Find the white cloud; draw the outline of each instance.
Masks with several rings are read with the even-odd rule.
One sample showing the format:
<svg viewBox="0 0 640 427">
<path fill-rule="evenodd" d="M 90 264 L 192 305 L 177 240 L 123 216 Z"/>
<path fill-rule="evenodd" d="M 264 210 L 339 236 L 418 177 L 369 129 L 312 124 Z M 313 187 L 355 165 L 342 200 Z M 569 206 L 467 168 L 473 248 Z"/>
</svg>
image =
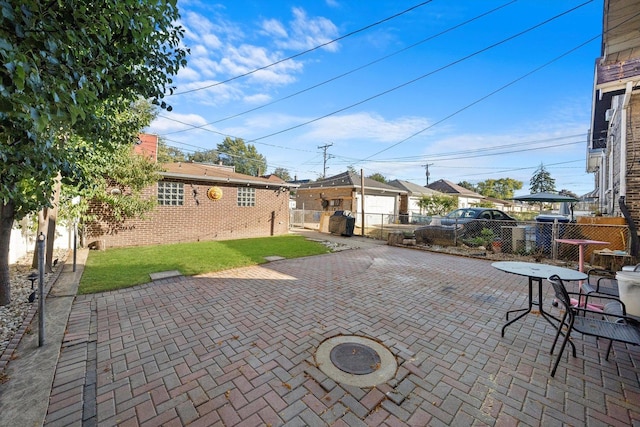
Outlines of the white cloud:
<svg viewBox="0 0 640 427">
<path fill-rule="evenodd" d="M 193 81 L 200 80 L 202 75 L 192 68 L 187 67 L 185 68 L 180 69 L 178 75 L 181 81 Z"/>
<path fill-rule="evenodd" d="M 192 128 L 193 127 L 188 125 L 199 126 L 206 124 L 207 122 L 202 116 L 194 114 L 180 114 L 163 112 L 162 115 L 152 122 L 149 128 L 150 133 L 165 134 L 171 132 L 179 131 Z M 182 124 L 186 123 L 190 125 Z"/>
<path fill-rule="evenodd" d="M 364 112 L 346 115 L 332 116 L 320 120 L 310 125 L 311 129 L 306 134 L 308 138 L 323 140 L 364 140 L 382 142 L 397 142 L 427 127 L 430 123 L 426 118 L 418 117 L 405 117 L 393 120 L 388 120 L 377 114 Z"/>
<path fill-rule="evenodd" d="M 283 25 L 279 21 L 275 19 L 267 19 L 262 22 L 261 26 L 264 34 L 269 35 L 275 37 L 287 38 L 288 36 L 287 32 Z"/>
<path fill-rule="evenodd" d="M 276 45 L 283 49 L 302 50 L 306 50 L 331 41 L 333 39 L 337 38 L 338 34 L 338 29 L 329 19 L 322 17 L 309 18 L 303 8 L 293 8 L 292 11 L 294 18 L 290 23 L 291 31 L 289 37 L 285 38 L 282 35 L 280 40 L 275 40 Z M 339 47 L 337 42 L 323 47 L 323 49 L 333 52 L 337 51 Z"/>
<path fill-rule="evenodd" d="M 218 37 L 214 34 L 206 34 L 201 37 L 201 39 L 208 48 L 215 49 L 219 49 L 222 47 L 222 43 Z"/>
</svg>

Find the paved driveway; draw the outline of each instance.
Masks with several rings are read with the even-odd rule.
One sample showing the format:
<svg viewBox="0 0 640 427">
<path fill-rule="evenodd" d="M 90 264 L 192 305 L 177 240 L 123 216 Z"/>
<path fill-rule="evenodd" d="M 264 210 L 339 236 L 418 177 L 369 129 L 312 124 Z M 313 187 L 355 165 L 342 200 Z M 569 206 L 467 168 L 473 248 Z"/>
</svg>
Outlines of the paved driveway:
<svg viewBox="0 0 640 427">
<path fill-rule="evenodd" d="M 526 278 L 497 271 L 487 261 L 386 246 L 378 246 L 227 271 L 198 277 L 165 279 L 131 289 L 76 298 L 54 381 L 46 425 L 92 424 L 105 425 L 244 425 L 248 426 L 505 425 L 640 425 L 640 348 L 616 344 L 609 362 L 603 360 L 607 342 L 576 336 L 577 358 L 564 355 L 555 378 L 549 376 L 553 358 L 548 354 L 555 330 L 538 315 L 529 315 L 507 328 L 505 339 L 500 336 L 506 310 L 526 305 Z M 399 366 L 393 379 L 374 387 L 360 388 L 335 382 L 316 365 L 315 351 L 324 340 L 339 335 L 357 335 L 379 341 L 395 355 Z"/>
</svg>

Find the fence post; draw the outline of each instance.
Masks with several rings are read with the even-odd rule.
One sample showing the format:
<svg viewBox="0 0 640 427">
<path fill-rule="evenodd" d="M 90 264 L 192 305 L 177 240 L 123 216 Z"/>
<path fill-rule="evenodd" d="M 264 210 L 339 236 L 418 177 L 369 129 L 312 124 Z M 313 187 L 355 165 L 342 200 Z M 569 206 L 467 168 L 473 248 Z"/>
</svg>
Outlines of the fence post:
<svg viewBox="0 0 640 427">
<path fill-rule="evenodd" d="M 558 220 L 554 219 L 552 226 L 551 244 L 552 254 L 552 258 L 553 260 L 557 260 L 558 254 L 557 248 L 558 244 L 556 240 L 558 237 Z"/>
<path fill-rule="evenodd" d="M 380 240 L 384 240 L 383 235 L 384 237 L 384 214 L 381 214 L 381 225 Z"/>
</svg>

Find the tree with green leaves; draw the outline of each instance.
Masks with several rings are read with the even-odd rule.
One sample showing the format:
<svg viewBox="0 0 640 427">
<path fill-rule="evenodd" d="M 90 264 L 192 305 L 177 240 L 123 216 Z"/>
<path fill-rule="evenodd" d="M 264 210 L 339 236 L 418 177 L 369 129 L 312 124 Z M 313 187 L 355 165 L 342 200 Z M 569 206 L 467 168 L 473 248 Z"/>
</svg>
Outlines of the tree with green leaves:
<svg viewBox="0 0 640 427">
<path fill-rule="evenodd" d="M 476 186 L 471 183 L 467 181 L 462 181 L 457 184 L 458 185 L 471 191 L 476 192 L 477 192 Z"/>
<path fill-rule="evenodd" d="M 266 158 L 258 152 L 255 146 L 251 144 L 246 144 L 244 140 L 240 138 L 234 138 L 226 137 L 223 142 L 217 145 L 218 158 L 226 165 L 230 165 L 234 166 L 236 172 L 253 176 L 258 176 L 266 172 L 267 164 Z"/>
<path fill-rule="evenodd" d="M 530 181 L 530 193 L 555 192 L 555 178 L 554 180 L 541 162 L 539 168 L 535 172 Z"/>
<path fill-rule="evenodd" d="M 292 178 L 288 170 L 284 168 L 280 167 L 279 167 L 274 170 L 273 175 L 275 175 L 281 178 L 282 180 L 287 181 L 292 181 Z"/>
<path fill-rule="evenodd" d="M 445 215 L 459 206 L 457 197 L 445 195 L 431 195 L 429 196 L 425 195 L 420 198 L 417 203 L 421 210 L 421 213 L 428 215 Z"/>
<path fill-rule="evenodd" d="M 184 152 L 177 148 L 169 145 L 167 143 L 161 136 L 158 141 L 157 157 L 158 163 L 187 162 L 187 157 Z"/>
<path fill-rule="evenodd" d="M 374 180 L 378 182 L 385 183 L 387 182 L 387 179 L 382 174 L 378 173 L 374 173 L 366 177 L 373 180 Z"/>
<path fill-rule="evenodd" d="M 211 149 L 209 150 L 197 151 L 193 153 L 188 156 L 188 161 L 196 162 L 197 163 L 216 164 L 222 160 L 219 156 L 219 153 L 217 149 Z"/>
<path fill-rule="evenodd" d="M 112 147 L 106 147 L 89 143 L 75 136 L 69 144 L 71 150 L 70 157 L 76 165 L 76 170 L 82 172 L 67 177 L 67 184 L 62 186 L 61 201 L 61 212 L 68 221 L 78 219 L 81 233 L 85 237 L 86 226 L 92 223 L 101 223 L 101 229 L 94 232 L 101 234 L 107 234 L 117 231 L 126 219 L 140 217 L 154 208 L 158 204 L 153 197 L 144 197 L 141 191 L 160 180 L 160 165 L 148 156 L 134 153 L 134 144 L 127 143 Z M 112 130 L 113 140 L 124 139 L 134 140 L 144 128 L 148 126 L 158 114 L 148 101 L 141 99 L 131 105 L 130 109 L 115 115 Z"/>
<path fill-rule="evenodd" d="M 514 197 L 515 191 L 521 189 L 523 185 L 523 182 L 510 178 L 501 178 L 499 179 L 488 179 L 477 184 L 477 192 L 485 196 L 500 199 L 510 199 Z"/>
<path fill-rule="evenodd" d="M 71 175 L 82 173 L 70 159 L 69 141 L 76 136 L 96 146 L 117 147 L 124 142 L 112 139 L 111 127 L 116 112 L 122 112 L 140 96 L 169 109 L 162 99 L 165 93 L 173 91 L 171 76 L 186 64 L 187 50 L 180 44 L 185 31 L 175 23 L 180 19 L 176 0 L 104 0 L 98 8 L 95 3 L 76 0 L 56 0 L 45 4 L 40 0 L 19 0 L 0 3 L 0 101 L 0 118 L 3 124 L 0 130 L 0 306 L 11 302 L 8 257 L 11 232 L 14 222 L 51 204 L 55 178 L 60 174 L 64 184 Z"/>
</svg>

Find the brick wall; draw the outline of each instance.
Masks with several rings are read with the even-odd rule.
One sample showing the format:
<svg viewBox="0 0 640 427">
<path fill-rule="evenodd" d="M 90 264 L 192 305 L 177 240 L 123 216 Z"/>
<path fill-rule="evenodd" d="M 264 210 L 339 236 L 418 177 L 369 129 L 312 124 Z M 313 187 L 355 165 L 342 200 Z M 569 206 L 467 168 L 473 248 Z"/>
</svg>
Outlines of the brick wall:
<svg viewBox="0 0 640 427">
<path fill-rule="evenodd" d="M 117 230 L 109 233 L 104 224 L 93 224 L 89 229 L 89 241 L 104 240 L 107 247 L 131 246 L 214 240 L 224 240 L 286 234 L 289 228 L 289 219 L 288 192 L 262 188 L 256 188 L 256 205 L 252 207 L 241 207 L 237 205 L 237 186 L 210 183 L 182 181 L 172 179 L 171 182 L 184 182 L 184 206 L 158 206 L 143 219 L 130 220 L 126 222 Z M 214 185 L 222 189 L 223 193 L 221 200 L 213 201 L 207 198 L 207 190 Z M 144 193 L 157 198 L 157 185 L 148 190 Z"/>
</svg>

